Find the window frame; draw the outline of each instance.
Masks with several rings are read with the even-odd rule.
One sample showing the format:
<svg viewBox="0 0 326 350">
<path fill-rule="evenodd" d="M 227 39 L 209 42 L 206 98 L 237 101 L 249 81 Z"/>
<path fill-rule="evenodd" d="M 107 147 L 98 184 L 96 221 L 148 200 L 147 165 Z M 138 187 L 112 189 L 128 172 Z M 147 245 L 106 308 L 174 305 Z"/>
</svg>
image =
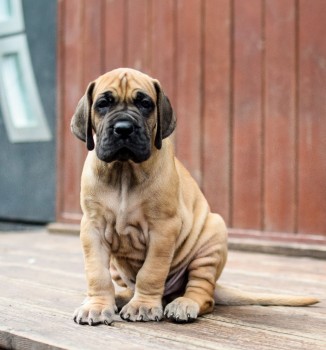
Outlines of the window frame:
<svg viewBox="0 0 326 350">
<path fill-rule="evenodd" d="M 1 108 L 5 125 L 9 139 L 12 143 L 21 142 L 27 142 L 48 141 L 52 139 L 52 137 L 40 99 L 36 83 L 33 72 L 31 59 L 29 53 L 27 41 L 25 33 L 6 37 L 0 39 L 0 72 L 2 71 L 3 61 L 4 57 L 11 54 L 17 54 L 20 70 L 22 73 L 21 78 L 26 89 L 25 93 L 33 111 L 33 117 L 36 122 L 36 126 L 16 127 L 13 121 L 14 116 L 11 115 L 9 102 L 6 98 L 5 83 L 1 74 L 0 75 L 0 90 Z"/>
<path fill-rule="evenodd" d="M 9 2 L 11 9 L 11 14 L 8 18 L 7 20 L 1 21 L 0 22 L 0 36 L 10 35 L 24 31 L 24 23 L 22 5 L 21 0 L 6 0 Z"/>
</svg>

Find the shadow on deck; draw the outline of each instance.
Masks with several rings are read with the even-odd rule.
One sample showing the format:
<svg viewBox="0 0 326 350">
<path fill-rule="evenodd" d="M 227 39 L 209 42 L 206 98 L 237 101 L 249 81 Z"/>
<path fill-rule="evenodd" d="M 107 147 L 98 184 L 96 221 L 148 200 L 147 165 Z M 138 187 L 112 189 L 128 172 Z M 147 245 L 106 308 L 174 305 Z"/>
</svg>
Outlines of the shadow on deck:
<svg viewBox="0 0 326 350">
<path fill-rule="evenodd" d="M 311 295 L 320 298 L 322 302 L 315 306 L 303 308 L 249 306 L 245 307 L 235 307 L 217 306 L 213 313 L 200 318 L 195 323 L 180 325 L 165 321 L 157 323 L 130 323 L 120 320 L 118 316 L 112 326 L 89 327 L 75 324 L 71 317 L 73 311 L 84 298 L 85 286 L 82 252 L 78 236 L 50 235 L 43 231 L 29 232 L 0 233 L 0 348 L 19 349 L 171 349 L 293 349 L 326 349 L 326 261 L 308 258 L 288 257 L 246 252 L 230 251 L 227 266 L 219 282 L 248 290 L 295 294 Z"/>
</svg>

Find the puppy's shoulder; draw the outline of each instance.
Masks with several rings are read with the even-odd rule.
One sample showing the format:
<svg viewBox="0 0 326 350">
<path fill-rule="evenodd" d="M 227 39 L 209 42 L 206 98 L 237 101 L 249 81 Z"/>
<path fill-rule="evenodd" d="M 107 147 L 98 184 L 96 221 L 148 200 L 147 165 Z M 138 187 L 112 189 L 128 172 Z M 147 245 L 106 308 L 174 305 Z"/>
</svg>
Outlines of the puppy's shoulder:
<svg viewBox="0 0 326 350">
<path fill-rule="evenodd" d="M 187 187 L 187 190 L 191 189 L 190 188 L 195 191 L 199 190 L 198 184 L 197 183 L 193 177 L 183 164 L 181 162 L 178 158 L 175 157 L 175 165 L 177 173 L 179 178 L 180 184 Z"/>
<path fill-rule="evenodd" d="M 176 170 L 179 178 L 180 192 L 184 201 L 188 206 L 193 208 L 194 203 L 200 203 L 201 206 L 206 206 L 208 205 L 206 200 L 196 181 L 190 173 L 180 161 L 176 157 L 175 160 Z"/>
</svg>

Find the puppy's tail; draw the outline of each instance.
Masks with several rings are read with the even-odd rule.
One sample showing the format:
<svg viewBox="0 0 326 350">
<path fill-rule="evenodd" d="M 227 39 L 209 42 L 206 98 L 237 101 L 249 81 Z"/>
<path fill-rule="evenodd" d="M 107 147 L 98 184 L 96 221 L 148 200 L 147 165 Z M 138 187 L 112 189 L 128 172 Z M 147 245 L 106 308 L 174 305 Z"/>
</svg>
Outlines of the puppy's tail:
<svg viewBox="0 0 326 350">
<path fill-rule="evenodd" d="M 249 292 L 243 291 L 239 289 L 228 287 L 221 286 L 216 284 L 214 295 L 215 303 L 221 305 L 248 305 L 279 306 L 306 306 L 315 304 L 319 302 L 319 300 L 313 297 L 299 296 L 283 295 L 264 293 Z"/>
</svg>

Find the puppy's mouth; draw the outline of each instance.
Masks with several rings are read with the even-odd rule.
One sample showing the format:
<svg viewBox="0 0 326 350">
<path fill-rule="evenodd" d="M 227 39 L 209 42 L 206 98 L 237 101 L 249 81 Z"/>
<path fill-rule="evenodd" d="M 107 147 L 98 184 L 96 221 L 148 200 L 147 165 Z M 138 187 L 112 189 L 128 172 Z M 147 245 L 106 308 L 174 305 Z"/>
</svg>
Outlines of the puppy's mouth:
<svg viewBox="0 0 326 350">
<path fill-rule="evenodd" d="M 97 152 L 97 157 L 101 160 L 107 163 L 110 163 L 114 161 L 122 161 L 120 162 L 132 161 L 136 163 L 140 163 L 147 160 L 150 156 L 150 150 L 132 150 L 130 148 L 126 147 L 122 147 L 117 149 L 113 151 L 109 151 L 105 152 L 104 151 L 99 149 Z"/>
<path fill-rule="evenodd" d="M 121 149 L 117 151 L 115 156 L 117 161 L 127 161 L 131 159 L 135 158 L 135 154 L 129 149 L 126 147 L 122 147 Z"/>
</svg>

